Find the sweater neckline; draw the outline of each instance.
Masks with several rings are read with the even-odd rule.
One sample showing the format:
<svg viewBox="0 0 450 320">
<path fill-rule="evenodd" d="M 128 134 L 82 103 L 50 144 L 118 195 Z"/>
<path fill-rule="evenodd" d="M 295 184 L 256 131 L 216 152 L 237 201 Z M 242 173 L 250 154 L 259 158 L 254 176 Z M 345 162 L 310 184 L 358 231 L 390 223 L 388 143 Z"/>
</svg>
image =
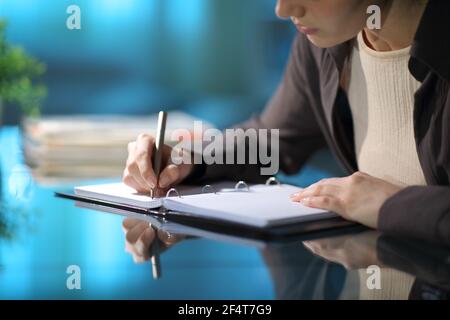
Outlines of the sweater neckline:
<svg viewBox="0 0 450 320">
<path fill-rule="evenodd" d="M 369 47 L 364 38 L 363 31 L 364 30 L 360 31 L 357 37 L 357 47 L 365 53 L 375 58 L 382 59 L 405 58 L 409 58 L 410 56 L 411 46 L 406 47 L 398 50 L 386 51 L 377 51 Z"/>
</svg>

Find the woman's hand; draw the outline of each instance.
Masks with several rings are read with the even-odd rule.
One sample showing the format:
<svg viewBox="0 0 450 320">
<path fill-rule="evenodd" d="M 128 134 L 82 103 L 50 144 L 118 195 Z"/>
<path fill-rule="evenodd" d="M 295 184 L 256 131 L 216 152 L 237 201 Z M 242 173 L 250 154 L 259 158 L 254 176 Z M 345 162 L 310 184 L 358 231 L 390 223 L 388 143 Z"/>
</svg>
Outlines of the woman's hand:
<svg viewBox="0 0 450 320">
<path fill-rule="evenodd" d="M 128 144 L 128 157 L 123 174 L 123 182 L 134 189 L 139 192 L 147 192 L 152 189 L 156 189 L 157 193 L 179 183 L 189 175 L 193 169 L 192 161 L 178 165 L 172 162 L 172 147 L 165 145 L 163 149 L 162 170 L 160 174 L 158 186 L 156 185 L 157 181 L 152 164 L 155 145 L 155 138 L 150 135 L 144 134 L 140 134 L 136 141 Z M 188 159 L 189 154 L 183 154 L 181 159 Z"/>
<path fill-rule="evenodd" d="M 291 196 L 293 201 L 300 202 L 306 206 L 316 208 L 332 211 L 342 216 L 343 218 L 363 224 L 372 228 L 377 228 L 380 209 L 386 200 L 404 188 L 401 186 L 396 185 L 360 172 L 358 172 L 350 176 L 342 178 L 323 179 L 300 192 Z"/>
</svg>

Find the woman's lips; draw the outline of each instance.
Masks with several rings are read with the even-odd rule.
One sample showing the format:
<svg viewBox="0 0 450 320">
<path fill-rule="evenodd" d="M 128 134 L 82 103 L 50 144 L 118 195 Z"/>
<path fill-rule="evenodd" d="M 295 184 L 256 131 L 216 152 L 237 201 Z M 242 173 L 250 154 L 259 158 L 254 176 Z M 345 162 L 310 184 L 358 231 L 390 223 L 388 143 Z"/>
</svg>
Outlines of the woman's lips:
<svg viewBox="0 0 450 320">
<path fill-rule="evenodd" d="M 318 32 L 319 30 L 320 29 L 306 27 L 299 24 L 296 24 L 296 27 L 298 31 L 303 33 L 307 35 L 312 35 Z"/>
</svg>

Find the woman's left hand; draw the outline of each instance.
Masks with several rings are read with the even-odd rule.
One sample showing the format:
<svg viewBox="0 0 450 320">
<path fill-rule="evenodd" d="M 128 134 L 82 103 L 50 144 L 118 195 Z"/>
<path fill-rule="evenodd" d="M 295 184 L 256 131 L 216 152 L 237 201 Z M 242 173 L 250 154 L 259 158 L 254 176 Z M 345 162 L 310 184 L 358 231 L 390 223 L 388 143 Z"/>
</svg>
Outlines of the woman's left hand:
<svg viewBox="0 0 450 320">
<path fill-rule="evenodd" d="M 336 178 L 324 179 L 314 184 L 300 192 L 291 196 L 292 200 L 303 204 L 309 207 L 318 208 L 334 212 L 342 216 L 343 218 L 363 224 L 372 228 L 377 228 L 380 209 L 386 200 L 404 188 L 402 187 L 371 176 L 364 173 L 358 172 L 350 176 L 342 178 Z"/>
</svg>

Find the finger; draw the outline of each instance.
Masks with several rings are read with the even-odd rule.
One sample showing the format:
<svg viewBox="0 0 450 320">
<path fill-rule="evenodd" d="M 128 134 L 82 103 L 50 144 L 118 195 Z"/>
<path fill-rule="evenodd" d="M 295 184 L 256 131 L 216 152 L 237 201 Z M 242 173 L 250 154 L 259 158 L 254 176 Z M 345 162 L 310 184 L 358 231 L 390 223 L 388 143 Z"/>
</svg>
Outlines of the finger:
<svg viewBox="0 0 450 320">
<path fill-rule="evenodd" d="M 140 249 L 137 245 L 137 243 L 140 241 L 138 240 L 137 239 L 136 243 L 131 244 L 127 242 L 126 243 L 125 251 L 129 253 L 135 257 L 142 257 L 142 255 L 140 251 Z"/>
<path fill-rule="evenodd" d="M 126 241 L 125 242 L 125 252 L 132 254 L 134 254 L 133 249 L 132 247 L 134 247 Z"/>
<path fill-rule="evenodd" d="M 165 188 L 156 188 L 154 189 L 153 190 L 153 195 L 155 198 L 159 198 L 167 196 L 166 195 L 168 190 Z"/>
<path fill-rule="evenodd" d="M 170 164 L 164 168 L 159 178 L 159 187 L 162 188 L 166 188 L 177 183 L 180 178 L 181 174 L 180 173 L 180 167 L 174 164 Z"/>
<path fill-rule="evenodd" d="M 342 189 L 340 186 L 328 184 L 317 184 L 315 185 L 310 187 L 297 194 L 292 195 L 291 198 L 294 201 L 298 202 L 305 198 L 311 197 L 326 196 L 331 196 L 339 198 L 341 193 L 342 193 Z"/>
<path fill-rule="evenodd" d="M 320 248 L 313 243 L 309 242 L 304 242 L 303 244 L 305 248 L 307 248 L 311 253 L 316 255 L 320 255 Z"/>
<path fill-rule="evenodd" d="M 302 243 L 304 247 L 305 247 L 312 252 L 315 252 L 315 249 L 313 245 L 308 241 L 305 241 Z"/>
<path fill-rule="evenodd" d="M 133 259 L 134 263 L 139 264 L 145 263 L 146 261 L 144 257 L 136 254 L 133 254 Z"/>
<path fill-rule="evenodd" d="M 136 146 L 136 142 L 130 142 L 128 145 L 128 157 L 126 162 L 126 166 L 123 173 L 123 182 L 133 188 L 139 192 L 143 192 L 148 191 L 149 187 L 147 183 L 143 180 L 138 167 L 135 161 Z"/>
<path fill-rule="evenodd" d="M 326 178 L 320 180 L 306 188 L 305 189 L 305 190 L 316 186 L 319 185 L 325 185 L 323 184 L 330 185 L 339 185 L 343 183 L 345 178 Z"/>
<path fill-rule="evenodd" d="M 136 143 L 134 140 L 133 142 L 129 142 L 127 146 L 128 150 L 128 155 L 130 158 L 130 155 L 133 155 L 136 148 Z"/>
<path fill-rule="evenodd" d="M 149 249 L 152 242 L 154 241 L 155 237 L 155 233 L 153 229 L 152 228 L 148 228 L 144 230 L 144 231 L 141 235 L 137 241 L 135 246 L 136 250 L 136 253 L 141 256 L 146 260 L 148 260 L 150 256 L 150 254 Z"/>
<path fill-rule="evenodd" d="M 146 228 L 149 228 L 149 226 L 148 222 L 143 222 L 136 224 L 131 230 L 127 232 L 126 237 L 126 241 L 131 244 L 134 245 L 141 235 L 142 235 Z"/>
<path fill-rule="evenodd" d="M 162 230 L 158 230 L 158 237 L 165 245 L 169 246 L 174 244 L 182 240 L 183 237 L 178 235 L 173 234 Z"/>
<path fill-rule="evenodd" d="M 338 246 L 334 247 L 335 246 L 330 245 L 330 241 L 324 240 L 315 240 L 311 241 L 304 241 L 303 244 L 307 247 L 315 252 L 317 252 L 325 250 L 332 250 L 339 249 L 339 247 Z"/>
<path fill-rule="evenodd" d="M 125 232 L 127 232 L 139 223 L 142 222 L 141 220 L 129 218 L 125 218 L 122 223 L 122 227 Z"/>
<path fill-rule="evenodd" d="M 343 207 L 340 200 L 337 198 L 329 196 L 320 196 L 316 197 L 311 197 L 303 198 L 301 201 L 302 204 L 308 207 L 321 209 L 331 211 L 342 215 L 344 212 Z"/>
<path fill-rule="evenodd" d="M 132 177 L 136 184 L 136 190 L 142 192 L 151 190 L 151 186 L 146 182 L 142 176 L 139 168 L 136 163 L 130 163 L 126 168 L 127 172 L 128 170 L 128 175 Z M 127 180 L 131 183 L 133 183 L 131 179 L 127 177 Z"/>
<path fill-rule="evenodd" d="M 323 185 L 324 184 L 341 185 L 345 182 L 346 177 L 336 177 L 332 178 L 329 178 L 322 180 Z"/>
<path fill-rule="evenodd" d="M 148 189 L 147 185 L 143 185 L 140 183 L 129 173 L 128 169 L 127 167 L 124 171 L 123 177 L 122 180 L 125 184 L 140 193 L 146 192 L 149 190 Z"/>
<path fill-rule="evenodd" d="M 180 149 L 174 149 L 166 145 L 164 149 L 165 168 L 166 170 L 162 170 L 160 177 L 159 183 L 159 187 L 166 188 L 179 183 L 185 178 L 189 175 L 193 168 L 192 161 L 193 163 L 192 154 L 186 150 Z"/>
<path fill-rule="evenodd" d="M 321 180 L 314 183 L 300 191 L 299 193 L 301 193 L 311 189 L 315 188 L 319 185 L 335 185 L 340 186 L 344 184 L 346 178 L 328 178 L 324 179 L 321 179 Z"/>
<path fill-rule="evenodd" d="M 155 145 L 155 141 L 154 138 L 148 135 L 140 135 L 137 140 L 135 154 L 135 161 L 138 167 L 142 177 L 146 183 L 151 188 L 155 188 L 156 184 L 156 177 L 152 165 L 153 149 Z"/>
</svg>

